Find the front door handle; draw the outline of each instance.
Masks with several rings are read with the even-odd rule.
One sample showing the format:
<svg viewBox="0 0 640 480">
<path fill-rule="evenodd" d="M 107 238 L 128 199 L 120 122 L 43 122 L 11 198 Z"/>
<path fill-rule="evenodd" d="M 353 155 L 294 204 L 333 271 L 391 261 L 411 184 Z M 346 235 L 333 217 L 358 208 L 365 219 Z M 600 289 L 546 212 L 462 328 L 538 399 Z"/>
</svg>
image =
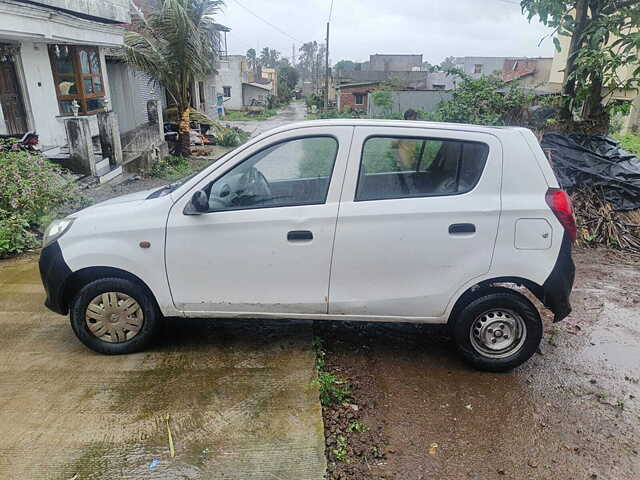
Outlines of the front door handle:
<svg viewBox="0 0 640 480">
<path fill-rule="evenodd" d="M 287 241 L 309 241 L 313 239 L 313 232 L 306 230 L 297 230 L 295 231 L 289 231 L 287 235 Z"/>
<path fill-rule="evenodd" d="M 459 223 L 450 225 L 448 230 L 450 234 L 470 234 L 476 232 L 476 228 L 474 224 L 468 223 Z"/>
</svg>

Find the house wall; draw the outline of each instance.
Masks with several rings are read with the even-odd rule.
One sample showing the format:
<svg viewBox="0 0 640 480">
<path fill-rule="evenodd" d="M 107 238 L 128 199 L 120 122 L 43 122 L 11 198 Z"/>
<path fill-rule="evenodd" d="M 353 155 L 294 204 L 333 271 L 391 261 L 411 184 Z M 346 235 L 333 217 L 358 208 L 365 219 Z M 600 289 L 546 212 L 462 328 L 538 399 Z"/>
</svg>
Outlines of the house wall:
<svg viewBox="0 0 640 480">
<path fill-rule="evenodd" d="M 217 88 L 222 95 L 224 85 L 231 87 L 231 97 L 225 97 L 223 105 L 225 109 L 240 109 L 243 107 L 242 88 L 243 77 L 247 69 L 242 65 L 246 63 L 245 57 L 240 55 L 233 55 L 221 58 L 218 70 Z"/>
<path fill-rule="evenodd" d="M 508 58 L 514 58 L 512 57 L 460 57 L 455 59 L 456 67 L 462 69 L 465 73 L 473 78 L 479 78 L 490 75 L 496 72 L 500 73 L 503 69 L 504 61 Z M 475 74 L 475 64 L 483 65 L 481 73 Z"/>
<path fill-rule="evenodd" d="M 356 110 L 366 112 L 368 109 L 368 92 L 379 89 L 381 85 L 365 85 L 363 86 L 345 87 L 338 89 L 338 109 L 343 112 L 346 107 L 348 107 L 352 110 Z M 355 105 L 355 94 L 364 94 L 364 101 L 363 105 Z"/>
<path fill-rule="evenodd" d="M 251 106 L 253 101 L 258 102 L 263 105 L 265 104 L 267 95 L 271 94 L 269 91 L 264 89 L 247 84 L 243 84 L 243 90 L 244 106 Z"/>
<path fill-rule="evenodd" d="M 129 4 L 129 0 L 37 0 L 33 0 L 34 3 L 72 11 L 87 15 L 112 21 L 123 24 L 130 23 Z"/>
<path fill-rule="evenodd" d="M 40 144 L 45 147 L 61 146 L 67 143 L 64 121 L 65 117 L 60 115 L 49 57 L 47 44 L 26 41 L 20 43 L 19 74 L 23 83 L 23 94 L 25 107 L 29 121 L 29 129 L 36 131 L 40 138 Z M 103 48 L 99 48 L 100 58 L 106 97 L 110 99 L 111 95 Z M 96 115 L 88 115 L 92 135 L 98 135 L 98 127 Z"/>
<path fill-rule="evenodd" d="M 435 112 L 442 101 L 450 100 L 453 93 L 445 91 L 395 91 L 391 93 L 393 100 L 393 104 L 390 113 L 404 114 L 408 109 L 419 110 L 426 112 Z M 376 116 L 385 113 L 382 109 L 376 106 L 372 101 L 370 92 L 368 98 L 368 114 Z"/>
<path fill-rule="evenodd" d="M 123 134 L 139 126 L 148 122 L 147 107 L 147 100 L 158 99 L 163 96 L 163 91 L 156 85 L 149 82 L 150 78 L 145 74 L 135 70 L 122 61 L 107 60 L 106 65 L 110 86 L 111 93 L 110 98 L 112 110 L 117 113 L 120 133 Z"/>
</svg>

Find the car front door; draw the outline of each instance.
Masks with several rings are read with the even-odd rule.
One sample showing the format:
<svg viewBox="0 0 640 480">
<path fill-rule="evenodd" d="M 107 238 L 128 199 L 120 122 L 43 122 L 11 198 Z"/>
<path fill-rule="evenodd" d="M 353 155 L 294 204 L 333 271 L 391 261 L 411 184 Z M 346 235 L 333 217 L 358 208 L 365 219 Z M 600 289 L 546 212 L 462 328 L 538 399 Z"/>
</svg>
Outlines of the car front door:
<svg viewBox="0 0 640 480">
<path fill-rule="evenodd" d="M 448 302 L 455 291 L 467 282 L 489 271 L 499 222 L 502 155 L 501 144 L 496 138 L 488 134 L 416 127 L 356 127 L 346 175 L 336 232 L 330 287 L 330 314 L 356 315 L 366 317 L 409 317 L 435 320 L 444 314 Z"/>
<path fill-rule="evenodd" d="M 175 203 L 168 216 L 166 244 L 166 263 L 168 278 L 175 307 L 193 316 L 216 314 L 326 314 L 328 307 L 328 287 L 331 256 L 340 195 L 353 127 L 313 127 L 273 135 L 249 147 L 216 170 Z M 208 211 L 200 214 L 184 214 L 193 193 L 201 189 L 208 200 Z"/>
</svg>

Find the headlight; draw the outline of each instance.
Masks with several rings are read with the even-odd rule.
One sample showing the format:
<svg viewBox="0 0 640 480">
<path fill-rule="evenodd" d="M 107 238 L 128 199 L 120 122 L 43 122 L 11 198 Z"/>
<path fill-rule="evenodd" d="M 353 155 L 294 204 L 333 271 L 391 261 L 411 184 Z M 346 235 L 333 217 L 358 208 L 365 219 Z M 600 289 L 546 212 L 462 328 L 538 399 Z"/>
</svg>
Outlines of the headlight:
<svg viewBox="0 0 640 480">
<path fill-rule="evenodd" d="M 46 247 L 58 239 L 69 229 L 72 224 L 74 220 L 73 218 L 64 218 L 66 219 L 55 220 L 49 225 L 45 232 L 43 240 L 43 248 Z"/>
</svg>

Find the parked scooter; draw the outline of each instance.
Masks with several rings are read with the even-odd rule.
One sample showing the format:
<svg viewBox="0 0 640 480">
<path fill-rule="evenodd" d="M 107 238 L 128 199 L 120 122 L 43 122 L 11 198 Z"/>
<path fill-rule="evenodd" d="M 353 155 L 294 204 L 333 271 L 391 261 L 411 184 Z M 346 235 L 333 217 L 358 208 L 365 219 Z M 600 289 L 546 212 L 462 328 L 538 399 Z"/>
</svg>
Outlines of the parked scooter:
<svg viewBox="0 0 640 480">
<path fill-rule="evenodd" d="M 39 136 L 33 131 L 25 133 L 21 138 L 11 135 L 0 135 L 0 150 L 23 151 L 39 151 Z"/>
</svg>

